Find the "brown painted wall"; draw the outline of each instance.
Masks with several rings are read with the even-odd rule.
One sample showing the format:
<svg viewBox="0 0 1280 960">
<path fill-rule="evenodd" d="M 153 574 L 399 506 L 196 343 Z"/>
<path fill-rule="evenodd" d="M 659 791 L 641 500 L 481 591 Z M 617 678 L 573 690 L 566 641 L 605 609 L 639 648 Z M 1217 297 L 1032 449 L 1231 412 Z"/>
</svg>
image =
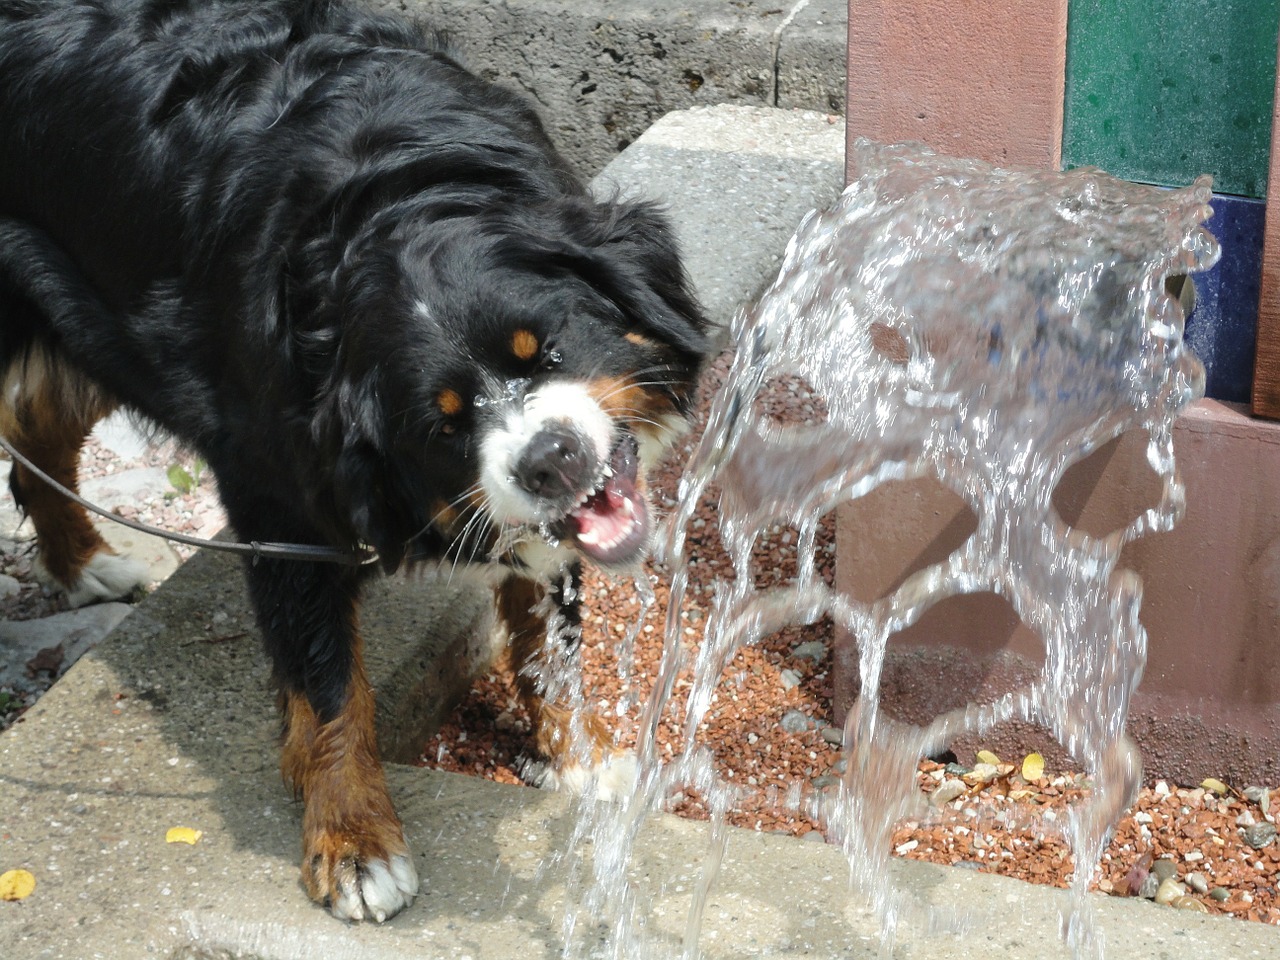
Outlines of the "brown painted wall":
<svg viewBox="0 0 1280 960">
<path fill-rule="evenodd" d="M 1212 775 L 1240 781 L 1277 782 L 1280 771 L 1280 510 L 1280 425 L 1249 418 L 1242 407 L 1206 400 L 1194 405 L 1175 427 L 1175 450 L 1187 491 L 1187 513 L 1173 532 L 1145 536 L 1124 548 L 1120 566 L 1135 569 L 1145 581 L 1141 618 L 1149 633 L 1148 664 L 1131 717 L 1150 773 L 1191 783 Z M 1033 674 L 1042 658 L 1039 636 L 1022 626 L 1007 601 L 990 594 L 949 599 L 890 642 L 892 666 L 886 671 L 886 705 L 899 718 L 919 723 L 971 699 L 988 700 Z M 968 508 L 936 482 L 890 484 L 842 508 L 837 527 L 837 577 L 840 587 L 863 601 L 886 594 L 910 573 L 937 562 L 961 544 L 973 526 Z M 1070 470 L 1053 498 L 1063 520 L 1096 536 L 1122 526 L 1155 502 L 1158 486 L 1144 459 L 1145 437 L 1132 433 L 1106 446 Z M 835 680 L 839 708 L 846 708 L 857 691 L 855 645 L 846 638 L 840 645 Z M 1012 729 L 980 745 L 1003 747 L 1007 753 L 1046 747 L 1044 735 Z"/>
<path fill-rule="evenodd" d="M 975 157 L 999 163 L 1058 167 L 1061 153 L 1065 75 L 1067 0 L 987 0 L 981 3 L 950 0 L 851 0 L 849 19 L 849 96 L 847 117 L 849 137 L 863 136 L 883 143 L 917 139 L 946 154 Z"/>
</svg>

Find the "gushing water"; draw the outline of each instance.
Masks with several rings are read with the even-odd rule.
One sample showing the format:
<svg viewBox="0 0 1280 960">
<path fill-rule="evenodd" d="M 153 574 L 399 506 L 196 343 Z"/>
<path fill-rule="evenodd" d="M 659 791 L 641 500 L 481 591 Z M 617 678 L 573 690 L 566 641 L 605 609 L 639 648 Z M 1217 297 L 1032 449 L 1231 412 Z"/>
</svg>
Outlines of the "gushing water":
<svg viewBox="0 0 1280 960">
<path fill-rule="evenodd" d="M 625 869 L 645 817 L 684 783 L 704 793 L 713 809 L 711 847 L 685 933 L 684 957 L 696 957 L 701 911 L 727 841 L 724 816 L 735 790 L 718 779 L 697 731 L 733 653 L 787 626 L 828 616 L 857 639 L 861 687 L 846 726 L 847 772 L 836 796 L 816 801 L 829 834 L 848 853 L 853 884 L 876 907 L 888 945 L 904 919 L 929 929 L 953 928 L 958 922 L 886 885 L 891 830 L 897 820 L 917 812 L 916 763 L 966 733 L 982 734 L 1005 720 L 1026 720 L 1049 730 L 1091 776 L 1094 788 L 1059 827 L 1076 863 L 1062 933 L 1076 958 L 1103 955 L 1085 894 L 1113 827 L 1140 784 L 1141 758 L 1124 731 L 1130 699 L 1144 669 L 1146 637 L 1138 618 L 1141 581 L 1116 567 L 1121 547 L 1151 530 L 1169 530 L 1183 514 L 1183 491 L 1173 460 L 1172 422 L 1203 390 L 1203 368 L 1183 344 L 1183 310 L 1165 290 L 1166 278 L 1205 270 L 1217 260 L 1217 244 L 1201 225 L 1209 214 L 1209 179 L 1170 192 L 1123 182 L 1097 171 L 1004 170 L 934 155 L 922 148 L 858 143 L 851 149 L 851 184 L 831 210 L 809 215 L 792 240 L 778 278 L 755 307 L 735 319 L 736 357 L 686 472 L 662 552 L 673 571 L 662 666 L 640 724 L 640 788 L 625 804 L 588 804 L 573 843 L 592 842 L 592 866 L 577 881 L 579 910 L 611 919 L 606 955 L 626 959 L 670 954 L 644 927 L 645 908 Z M 1000 594 L 1044 641 L 1044 668 L 1028 686 L 990 703 L 947 713 L 922 728 L 889 720 L 880 710 L 879 685 L 887 640 L 947 597 L 980 592 Z M 946 560 L 911 576 L 886 598 L 861 603 L 825 585 L 815 573 L 813 542 L 819 519 L 838 504 L 865 495 L 886 481 L 933 477 L 964 499 L 978 520 L 975 533 Z M 687 749 L 665 764 L 656 749 L 656 731 L 682 664 L 679 612 L 689 576 L 683 566 L 684 528 L 709 483 L 720 486 L 720 529 L 737 577 L 718 583 L 684 719 Z M 1067 467 L 1129 429 L 1147 432 L 1147 460 L 1161 482 L 1159 502 L 1122 529 L 1098 538 L 1065 525 L 1050 498 Z M 827 422 L 786 427 L 756 413 L 755 401 L 768 381 L 800 376 L 827 402 Z M 776 523 L 794 523 L 801 533 L 799 574 L 784 587 L 755 588 L 750 555 L 760 533 Z M 569 910 L 566 957 L 582 954 Z"/>
</svg>

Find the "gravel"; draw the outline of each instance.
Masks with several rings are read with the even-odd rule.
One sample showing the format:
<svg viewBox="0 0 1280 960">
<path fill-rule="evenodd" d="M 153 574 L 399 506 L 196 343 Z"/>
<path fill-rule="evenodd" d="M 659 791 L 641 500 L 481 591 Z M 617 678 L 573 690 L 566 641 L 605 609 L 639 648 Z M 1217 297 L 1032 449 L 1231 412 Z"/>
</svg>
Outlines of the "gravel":
<svg viewBox="0 0 1280 960">
<path fill-rule="evenodd" d="M 788 793 L 837 789 L 845 767 L 832 708 L 831 663 L 832 624 L 823 621 L 808 627 L 791 627 L 736 655 L 725 671 L 699 737 L 712 749 L 721 776 L 743 788 L 744 797 L 728 819 L 740 827 L 786 833 L 817 842 L 823 839 L 822 825 L 804 816 Z M 1270 843 L 1260 850 L 1248 846 L 1236 821 L 1245 814 L 1269 828 L 1280 807 L 1262 787 L 1243 785 L 1222 797 L 1202 787 L 1158 782 L 1147 785 L 1117 829 L 1093 885 L 1108 894 L 1153 897 L 1160 884 L 1150 880 L 1152 862 L 1165 862 L 1178 891 L 1178 906 L 1280 925 L 1280 844 Z M 910 858 L 1006 875 L 1065 888 L 1073 865 L 1062 840 L 1029 829 L 1002 826 L 980 812 L 1010 807 L 1046 823 L 1065 822 L 1068 806 L 1089 795 L 1089 780 L 1076 770 L 1045 771 L 1036 781 L 1022 782 L 1019 757 L 995 768 L 994 778 L 974 785 L 958 780 L 977 766 L 977 758 L 964 758 L 970 765 L 921 761 L 917 775 L 922 793 L 947 797 L 928 822 L 901 821 L 890 842 Z M 645 567 L 659 599 L 633 645 L 635 668 L 625 680 L 619 676 L 616 646 L 640 611 L 632 583 L 588 570 L 584 582 L 583 682 L 591 705 L 613 728 L 619 745 L 633 746 L 639 706 L 648 695 L 661 653 L 667 572 L 652 562 Z M 520 712 L 509 671 L 500 666 L 481 679 L 423 751 L 420 764 L 515 784 L 532 747 L 529 719 Z M 685 649 L 691 663 L 708 613 L 716 577 L 729 575 L 731 567 L 718 536 L 713 490 L 689 530 L 690 585 L 681 619 Z M 756 580 L 761 585 L 782 582 L 796 573 L 795 529 L 770 530 L 757 547 Z M 826 415 L 819 398 L 810 396 L 802 383 L 778 383 L 765 399 L 764 410 L 780 419 Z M 683 747 L 682 717 L 690 679 L 678 677 L 673 698 L 658 732 L 658 749 L 669 758 Z M 830 583 L 834 572 L 834 523 L 829 516 L 817 534 L 818 570 Z M 707 819 L 709 810 L 697 792 L 686 787 L 669 809 L 686 819 Z M 668 508 L 674 504 L 679 468 L 671 463 L 655 479 L 654 501 Z M 728 364 L 724 357 L 709 372 L 704 395 L 717 384 Z M 1210 894 L 1180 881 L 1193 871 L 1206 881 Z M 520 719 L 499 731 L 495 720 L 506 714 Z M 692 449 L 692 438 L 672 458 L 680 462 Z"/>
</svg>

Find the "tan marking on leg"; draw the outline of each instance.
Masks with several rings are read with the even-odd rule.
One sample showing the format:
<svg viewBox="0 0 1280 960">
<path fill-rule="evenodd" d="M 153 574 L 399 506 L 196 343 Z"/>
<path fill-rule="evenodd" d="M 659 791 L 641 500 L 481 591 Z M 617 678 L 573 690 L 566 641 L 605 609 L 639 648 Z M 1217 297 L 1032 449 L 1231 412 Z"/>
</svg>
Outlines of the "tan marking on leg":
<svg viewBox="0 0 1280 960">
<path fill-rule="evenodd" d="M 548 655 L 545 620 L 536 612 L 543 598 L 543 590 L 532 581 L 513 575 L 495 589 L 498 614 L 508 629 L 510 662 L 515 675 L 518 697 L 533 721 L 536 749 L 557 768 L 581 757 L 572 757 L 574 723 L 578 724 L 589 745 L 591 763 L 597 763 L 616 752 L 611 731 L 595 714 L 588 710 L 580 711 L 578 716 L 566 705 L 552 703 L 545 699 L 539 686 L 538 677 Z"/>
<path fill-rule="evenodd" d="M 327 723 L 321 723 L 304 694 L 289 691 L 280 695 L 285 727 L 280 766 L 285 780 L 304 801 L 302 881 L 311 898 L 326 905 L 336 902 L 343 887 L 357 886 L 359 873 L 372 861 L 390 862 L 394 856 L 410 856 L 400 821 L 391 803 L 377 750 L 374 723 L 374 695 L 366 676 L 357 640 L 346 704 L 339 715 Z"/>
<path fill-rule="evenodd" d="M 78 492 L 78 463 L 81 449 L 93 425 L 115 406 L 77 373 L 39 349 L 26 358 L 11 365 L 0 388 L 0 431 L 24 456 L 66 488 Z M 75 587 L 85 566 L 98 553 L 114 554 L 96 531 L 84 510 L 18 463 L 13 466 L 14 486 L 20 505 L 35 526 L 42 563 L 49 574 L 68 590 Z"/>
</svg>

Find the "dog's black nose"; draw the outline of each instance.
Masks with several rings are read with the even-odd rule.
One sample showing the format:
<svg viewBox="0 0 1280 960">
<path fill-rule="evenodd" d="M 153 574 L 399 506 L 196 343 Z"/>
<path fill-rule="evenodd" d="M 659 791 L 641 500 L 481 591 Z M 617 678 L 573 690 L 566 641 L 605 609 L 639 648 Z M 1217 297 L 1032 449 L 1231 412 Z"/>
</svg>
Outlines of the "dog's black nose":
<svg viewBox="0 0 1280 960">
<path fill-rule="evenodd" d="M 594 453 L 577 434 L 567 429 L 552 427 L 538 432 L 525 447 L 516 465 L 516 479 L 521 487 L 534 496 L 552 501 L 567 499 L 584 491 L 592 480 L 595 468 Z"/>
</svg>

